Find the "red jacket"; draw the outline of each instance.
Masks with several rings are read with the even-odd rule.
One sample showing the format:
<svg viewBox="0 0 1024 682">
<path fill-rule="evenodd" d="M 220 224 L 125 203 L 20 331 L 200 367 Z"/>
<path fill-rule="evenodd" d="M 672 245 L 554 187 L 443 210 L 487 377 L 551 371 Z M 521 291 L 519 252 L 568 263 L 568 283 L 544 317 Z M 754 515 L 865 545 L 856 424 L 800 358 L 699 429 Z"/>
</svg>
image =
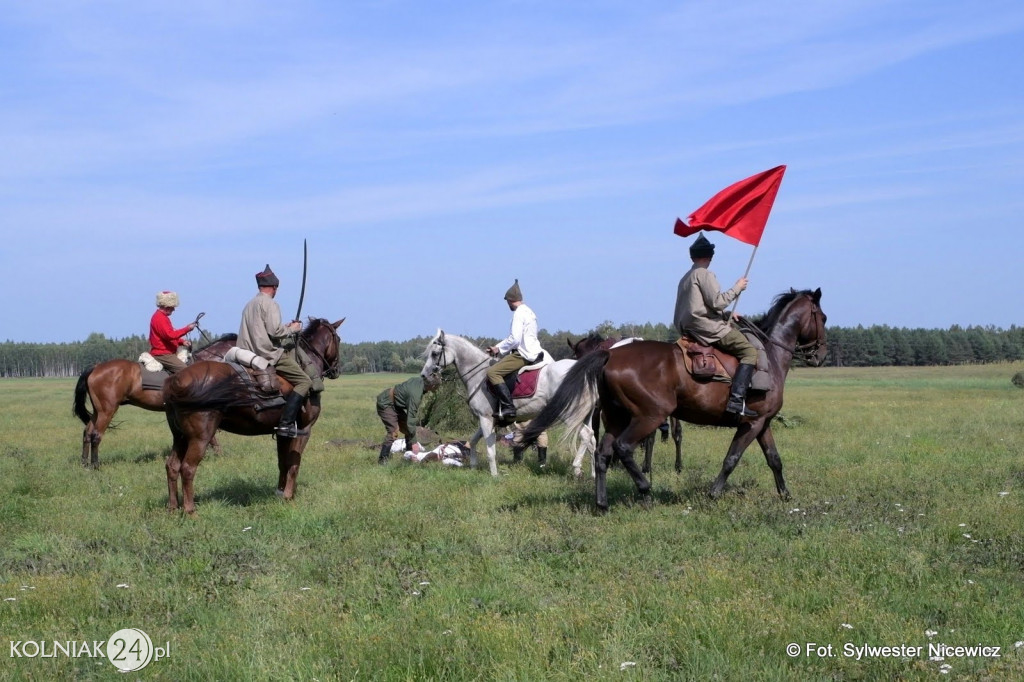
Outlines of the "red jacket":
<svg viewBox="0 0 1024 682">
<path fill-rule="evenodd" d="M 151 347 L 150 354 L 155 356 L 159 355 L 174 354 L 181 343 L 180 338 L 190 331 L 188 326 L 175 330 L 172 326 L 169 315 L 158 308 L 151 318 L 149 340 Z"/>
</svg>

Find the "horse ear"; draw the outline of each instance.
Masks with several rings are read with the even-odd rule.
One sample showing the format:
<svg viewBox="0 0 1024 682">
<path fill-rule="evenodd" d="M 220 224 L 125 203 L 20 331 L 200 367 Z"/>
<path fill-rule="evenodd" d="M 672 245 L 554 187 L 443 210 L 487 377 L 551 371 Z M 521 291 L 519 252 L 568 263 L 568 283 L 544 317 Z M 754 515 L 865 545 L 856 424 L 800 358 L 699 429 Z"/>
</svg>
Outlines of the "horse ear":
<svg viewBox="0 0 1024 682">
<path fill-rule="evenodd" d="M 443 343 L 445 339 L 445 333 L 440 329 L 439 328 L 437 338 L 439 343 Z"/>
<path fill-rule="evenodd" d="M 820 287 L 814 291 L 812 295 L 812 299 L 816 305 L 817 304 L 820 303 L 822 293 Z"/>
<path fill-rule="evenodd" d="M 571 350 L 574 348 L 570 337 L 567 336 L 566 339 L 567 344 Z"/>
<path fill-rule="evenodd" d="M 344 318 L 342 318 L 336 322 L 332 323 L 332 326 L 336 329 L 340 327 L 343 322 L 347 319 L 347 318 L 342 317 Z"/>
</svg>

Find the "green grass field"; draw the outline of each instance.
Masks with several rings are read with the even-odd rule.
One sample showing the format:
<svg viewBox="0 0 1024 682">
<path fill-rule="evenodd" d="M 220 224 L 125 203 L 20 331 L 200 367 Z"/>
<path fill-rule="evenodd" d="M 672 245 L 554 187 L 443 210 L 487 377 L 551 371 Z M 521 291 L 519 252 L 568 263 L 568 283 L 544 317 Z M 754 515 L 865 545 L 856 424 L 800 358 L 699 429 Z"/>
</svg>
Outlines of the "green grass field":
<svg viewBox="0 0 1024 682">
<path fill-rule="evenodd" d="M 791 372 L 777 438 L 793 500 L 781 501 L 756 443 L 743 457 L 722 500 L 711 502 L 704 493 L 721 466 L 731 431 L 686 427 L 683 474 L 673 473 L 671 442 L 656 446 L 653 507 L 640 506 L 628 476 L 618 468 L 609 474 L 610 513 L 594 514 L 592 481 L 569 479 L 569 454 L 552 445 L 552 466 L 538 471 L 532 451 L 525 466 L 509 466 L 511 452 L 499 451 L 502 476 L 429 464 L 375 465 L 381 428 L 372 405 L 377 392 L 401 378 L 394 375 L 347 376 L 329 383 L 292 503 L 275 498 L 276 456 L 272 440 L 220 434 L 224 455 L 207 457 L 196 474 L 197 518 L 167 513 L 163 464 L 170 438 L 162 415 L 127 407 L 103 442 L 100 471 L 80 468 L 81 424 L 71 416 L 72 380 L 4 380 L 0 391 L 0 679 L 125 679 L 105 657 L 25 656 L 24 642 L 102 641 L 124 627 L 143 630 L 169 654 L 126 678 L 165 680 L 846 680 L 1021 679 L 1024 673 L 1024 536 L 1022 532 L 1024 393 L 1009 382 L 1020 365 L 921 369 L 798 369 Z M 940 645 L 1000 647 L 999 653 L 954 649 L 935 661 L 929 648 Z M 904 647 L 902 652 L 857 647 Z"/>
</svg>

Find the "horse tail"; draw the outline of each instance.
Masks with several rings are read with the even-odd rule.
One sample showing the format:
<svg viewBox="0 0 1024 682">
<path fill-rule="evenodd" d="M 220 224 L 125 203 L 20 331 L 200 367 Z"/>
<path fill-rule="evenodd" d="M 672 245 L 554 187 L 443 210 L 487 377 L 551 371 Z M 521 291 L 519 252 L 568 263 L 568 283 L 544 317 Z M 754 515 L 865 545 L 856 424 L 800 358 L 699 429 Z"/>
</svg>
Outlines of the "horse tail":
<svg viewBox="0 0 1024 682">
<path fill-rule="evenodd" d="M 522 433 L 522 447 L 533 444 L 541 434 L 559 421 L 565 423 L 566 429 L 561 441 L 569 443 L 572 451 L 578 447 L 579 433 L 584 426 L 589 426 L 591 416 L 598 402 L 598 386 L 610 354 L 605 350 L 588 353 L 570 369 L 549 402 Z"/>
<path fill-rule="evenodd" d="M 95 367 L 94 365 L 86 368 L 81 374 L 76 385 L 72 413 L 81 420 L 83 424 L 88 425 L 93 416 L 88 410 L 86 406 L 86 397 L 88 394 L 88 379 Z"/>
</svg>

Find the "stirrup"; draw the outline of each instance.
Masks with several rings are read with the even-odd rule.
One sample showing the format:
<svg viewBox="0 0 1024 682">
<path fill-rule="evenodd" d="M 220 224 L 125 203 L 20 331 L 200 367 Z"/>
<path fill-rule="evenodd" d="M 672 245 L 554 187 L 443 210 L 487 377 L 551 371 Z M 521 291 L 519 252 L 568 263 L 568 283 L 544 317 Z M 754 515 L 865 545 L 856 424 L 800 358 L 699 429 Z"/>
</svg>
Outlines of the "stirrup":
<svg viewBox="0 0 1024 682">
<path fill-rule="evenodd" d="M 274 430 L 277 436 L 285 438 L 296 438 L 296 437 L 309 435 L 309 430 L 299 428 L 296 422 L 290 422 L 292 423 L 277 426 Z"/>
<path fill-rule="evenodd" d="M 726 411 L 727 413 L 736 415 L 741 418 L 753 418 L 758 416 L 758 414 L 747 407 L 745 400 L 742 400 L 737 407 L 730 400 L 727 404 Z"/>
</svg>

